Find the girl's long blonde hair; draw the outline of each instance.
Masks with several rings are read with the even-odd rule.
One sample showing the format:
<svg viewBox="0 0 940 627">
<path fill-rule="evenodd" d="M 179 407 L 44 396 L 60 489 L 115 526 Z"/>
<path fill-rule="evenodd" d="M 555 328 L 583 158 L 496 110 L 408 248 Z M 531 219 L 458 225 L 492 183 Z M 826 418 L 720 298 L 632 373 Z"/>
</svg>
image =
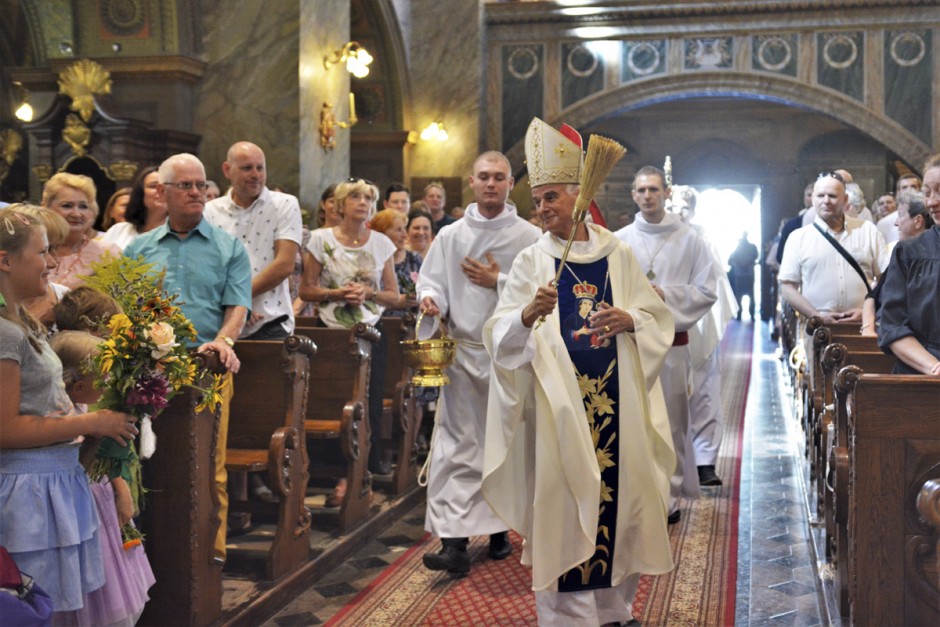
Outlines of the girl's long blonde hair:
<svg viewBox="0 0 940 627">
<path fill-rule="evenodd" d="M 23 253 L 34 232 L 45 234 L 45 228 L 37 218 L 25 212 L 18 210 L 24 205 L 14 204 L 0 210 L 0 250 L 4 251 L 11 255 L 19 255 Z M 31 346 L 39 353 L 43 351 L 41 341 L 46 333 L 45 327 L 23 307 L 18 304 L 14 305 L 6 303 L 5 298 L 3 303 L 0 307 L 0 317 L 18 326 L 23 329 Z"/>
</svg>

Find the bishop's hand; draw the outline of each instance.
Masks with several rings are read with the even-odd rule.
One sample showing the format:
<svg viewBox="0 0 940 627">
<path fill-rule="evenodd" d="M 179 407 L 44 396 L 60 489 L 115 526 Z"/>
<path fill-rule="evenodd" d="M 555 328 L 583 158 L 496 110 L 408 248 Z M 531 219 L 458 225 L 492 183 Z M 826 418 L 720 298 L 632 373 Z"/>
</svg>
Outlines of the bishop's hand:
<svg viewBox="0 0 940 627">
<path fill-rule="evenodd" d="M 522 316 L 522 322 L 527 328 L 531 328 L 537 319 L 543 318 L 553 312 L 557 304 L 558 298 L 558 293 L 552 281 L 549 285 L 539 287 L 532 301 L 523 309 Z"/>
</svg>

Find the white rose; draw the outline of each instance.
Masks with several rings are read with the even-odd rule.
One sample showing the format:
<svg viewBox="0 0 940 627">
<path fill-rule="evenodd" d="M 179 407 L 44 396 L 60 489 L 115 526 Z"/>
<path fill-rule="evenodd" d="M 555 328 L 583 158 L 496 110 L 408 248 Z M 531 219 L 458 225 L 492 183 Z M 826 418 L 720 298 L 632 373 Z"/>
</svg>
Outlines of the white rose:
<svg viewBox="0 0 940 627">
<path fill-rule="evenodd" d="M 153 343 L 155 347 L 151 352 L 151 358 L 159 360 L 170 352 L 179 345 L 176 341 L 175 334 L 172 326 L 164 322 L 157 322 L 152 324 L 146 334 L 148 339 Z"/>
</svg>

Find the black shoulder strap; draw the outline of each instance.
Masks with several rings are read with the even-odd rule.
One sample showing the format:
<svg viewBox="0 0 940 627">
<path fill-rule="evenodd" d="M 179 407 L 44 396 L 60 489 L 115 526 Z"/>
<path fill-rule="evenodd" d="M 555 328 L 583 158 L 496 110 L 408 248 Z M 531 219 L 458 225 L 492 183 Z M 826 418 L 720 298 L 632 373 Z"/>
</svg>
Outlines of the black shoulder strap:
<svg viewBox="0 0 940 627">
<path fill-rule="evenodd" d="M 864 272 L 861 268 L 858 263 L 836 240 L 817 224 L 813 223 L 814 228 L 834 247 L 836 251 L 840 253 L 861 278 L 869 294 L 871 291 L 871 287 Z"/>
</svg>

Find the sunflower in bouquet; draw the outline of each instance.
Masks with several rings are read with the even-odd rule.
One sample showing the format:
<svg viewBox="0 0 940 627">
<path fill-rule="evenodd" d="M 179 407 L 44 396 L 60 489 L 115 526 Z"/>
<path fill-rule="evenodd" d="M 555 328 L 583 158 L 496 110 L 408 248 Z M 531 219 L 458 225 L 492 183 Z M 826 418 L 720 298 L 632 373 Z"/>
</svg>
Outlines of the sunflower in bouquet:
<svg viewBox="0 0 940 627">
<path fill-rule="evenodd" d="M 85 280 L 89 286 L 109 294 L 121 305 L 123 313 L 114 314 L 101 330 L 105 339 L 95 357 L 96 387 L 103 391 L 97 407 L 132 414 L 140 420 L 140 456 L 145 459 L 154 453 L 156 441 L 150 423 L 184 387 L 196 387 L 197 365 L 186 346 L 197 338 L 195 329 L 180 309 L 176 295 L 168 295 L 162 288 L 164 274 L 142 259 L 108 258 L 93 266 L 94 274 Z M 136 510 L 140 507 L 142 492 L 138 454 L 133 441 L 124 446 L 107 437 L 101 444 L 91 474 L 92 480 L 122 476 L 130 487 Z M 203 397 L 196 411 L 215 411 L 219 401 L 219 380 L 216 376 L 208 390 L 200 388 Z M 129 523 L 123 530 L 126 549 L 140 543 L 140 533 Z"/>
</svg>

